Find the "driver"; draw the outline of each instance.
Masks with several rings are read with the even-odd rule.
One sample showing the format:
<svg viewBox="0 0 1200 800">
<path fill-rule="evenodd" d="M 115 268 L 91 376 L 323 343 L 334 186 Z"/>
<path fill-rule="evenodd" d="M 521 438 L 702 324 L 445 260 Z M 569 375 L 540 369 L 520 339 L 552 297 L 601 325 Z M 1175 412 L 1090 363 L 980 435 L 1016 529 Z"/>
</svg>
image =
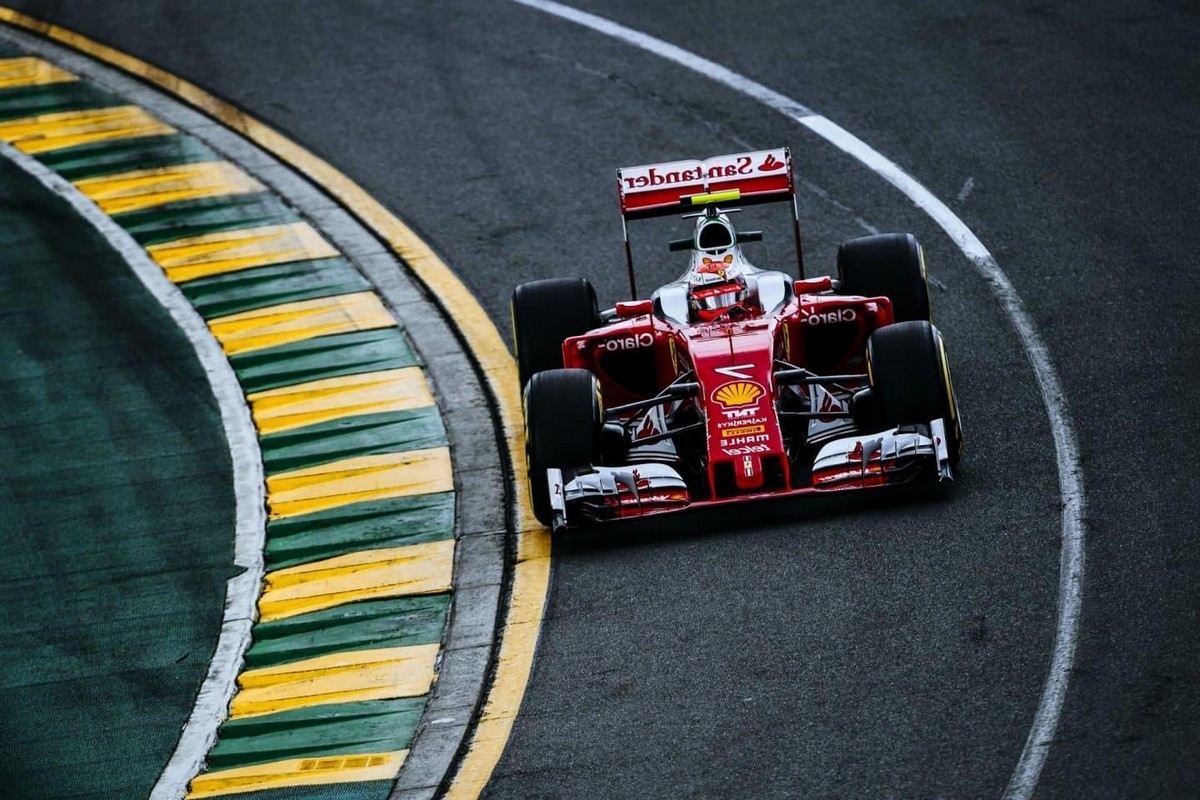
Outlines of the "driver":
<svg viewBox="0 0 1200 800">
<path fill-rule="evenodd" d="M 741 254 L 734 229 L 725 214 L 706 215 L 698 220 L 694 238 L 694 255 L 687 279 L 688 305 L 693 321 L 711 322 L 723 319 L 733 319 L 759 311 L 754 300 L 744 272 L 753 269 Z"/>
</svg>

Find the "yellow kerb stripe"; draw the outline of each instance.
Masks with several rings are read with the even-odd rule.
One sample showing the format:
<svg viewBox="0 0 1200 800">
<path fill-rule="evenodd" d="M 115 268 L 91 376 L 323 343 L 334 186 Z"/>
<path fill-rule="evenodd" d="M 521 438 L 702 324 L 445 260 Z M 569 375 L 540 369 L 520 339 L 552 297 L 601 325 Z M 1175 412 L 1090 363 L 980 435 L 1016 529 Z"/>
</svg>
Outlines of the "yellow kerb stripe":
<svg viewBox="0 0 1200 800">
<path fill-rule="evenodd" d="M 39 58 L 33 57 L 19 57 L 15 58 L 0 59 L 0 89 L 77 81 L 79 77 L 58 68 Z"/>
<path fill-rule="evenodd" d="M 388 312 L 377 295 L 370 291 L 284 304 L 226 316 L 210 321 L 210 328 L 227 354 L 231 355 L 293 343 L 320 336 L 396 326 L 395 320 Z"/>
<path fill-rule="evenodd" d="M 98 141 L 175 133 L 175 129 L 158 121 L 139 108 L 132 105 L 102 109 L 54 113 L 0 122 L 0 138 L 26 153 L 33 154 L 81 145 Z"/>
<path fill-rule="evenodd" d="M 454 489 L 448 447 L 433 448 L 353 458 L 267 477 L 269 518 L 275 519 L 319 511 L 364 501 L 449 491 Z"/>
<path fill-rule="evenodd" d="M 451 491 L 455 484 L 450 469 L 450 447 L 431 447 L 427 449 L 352 458 L 271 476 L 266 479 L 266 498 L 271 520 L 300 515 L 366 501 Z"/>
<path fill-rule="evenodd" d="M 311 758 L 293 759 L 207 773 L 193 779 L 186 797 L 190 800 L 243 792 L 258 791 L 298 786 L 395 779 L 406 758 L 409 750 L 400 750 L 392 752 Z"/>
<path fill-rule="evenodd" d="M 150 246 L 146 249 L 173 282 L 180 283 L 207 276 L 274 264 L 336 256 L 338 252 L 307 223 L 294 223 L 224 231 L 176 240 Z M 260 191 L 264 187 L 231 166 L 232 173 L 208 176 L 214 183 L 212 194 L 227 194 Z M 217 180 L 224 180 L 220 186 L 215 185 Z"/>
<path fill-rule="evenodd" d="M 254 420 L 260 434 L 267 435 L 336 419 L 360 415 L 416 409 L 433 405 L 434 401 L 420 366 L 346 376 L 279 388 L 248 395 Z"/>
<path fill-rule="evenodd" d="M 230 719 L 243 718 L 324 704 L 421 696 L 429 691 L 435 677 L 435 662 L 440 644 L 433 644 L 337 653 L 274 667 L 243 672 L 238 679 L 239 690 L 232 703 Z"/>
<path fill-rule="evenodd" d="M 141 210 L 169 203 L 213 196 L 241 194 L 264 191 L 264 186 L 228 162 L 200 162 L 141 170 L 84 179 L 76 182 L 76 186 L 106 213 L 112 215 Z"/>
<path fill-rule="evenodd" d="M 268 621 L 316 611 L 360 600 L 442 593 L 451 589 L 454 554 L 454 540 L 449 539 L 403 547 L 364 551 L 269 573 L 264 580 L 265 589 L 259 601 L 260 621 Z"/>
</svg>

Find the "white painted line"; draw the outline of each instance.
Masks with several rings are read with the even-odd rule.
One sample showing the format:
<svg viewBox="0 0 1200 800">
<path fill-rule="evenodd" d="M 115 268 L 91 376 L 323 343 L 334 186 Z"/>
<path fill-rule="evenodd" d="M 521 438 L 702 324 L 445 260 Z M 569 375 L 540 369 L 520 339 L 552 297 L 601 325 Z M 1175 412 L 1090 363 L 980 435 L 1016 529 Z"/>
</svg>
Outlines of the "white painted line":
<svg viewBox="0 0 1200 800">
<path fill-rule="evenodd" d="M 1077 643 L 1085 566 L 1084 486 L 1077 444 L 1062 386 L 1047 349 L 1010 280 L 981 241 L 942 201 L 890 160 L 841 127 L 798 102 L 740 74 L 669 43 L 608 20 L 549 0 L 512 0 L 517 3 L 567 20 L 660 56 L 764 104 L 796 121 L 860 162 L 893 185 L 934 220 L 946 232 L 990 286 L 1016 332 L 1036 375 L 1050 423 L 1056 451 L 1062 509 L 1060 531 L 1062 540 L 1056 634 L 1051 665 L 1023 751 L 1003 795 L 1006 800 L 1028 800 L 1033 793 L 1051 745 L 1064 702 Z"/>
<path fill-rule="evenodd" d="M 216 650 L 190 717 L 183 730 L 178 745 L 150 795 L 151 800 L 176 800 L 185 794 L 188 781 L 198 773 L 225 717 L 235 689 L 235 681 L 248 646 L 264 569 L 263 550 L 265 539 L 265 490 L 259 445 L 250 414 L 233 370 L 217 342 L 202 319 L 179 290 L 133 238 L 68 181 L 9 144 L 0 141 L 0 154 L 64 199 L 111 244 L 186 335 L 202 365 L 219 406 L 231 456 L 236 504 L 235 564 L 246 571 L 227 582 L 224 617 Z"/>
</svg>

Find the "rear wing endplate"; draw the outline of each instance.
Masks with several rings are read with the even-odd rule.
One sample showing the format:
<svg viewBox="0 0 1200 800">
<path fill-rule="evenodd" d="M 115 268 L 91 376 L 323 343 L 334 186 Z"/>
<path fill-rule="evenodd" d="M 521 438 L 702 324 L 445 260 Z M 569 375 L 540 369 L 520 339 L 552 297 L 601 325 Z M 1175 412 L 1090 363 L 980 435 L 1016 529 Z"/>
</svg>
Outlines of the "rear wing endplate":
<svg viewBox="0 0 1200 800">
<path fill-rule="evenodd" d="M 617 169 L 617 179 L 621 210 L 624 240 L 632 298 L 637 299 L 627 221 L 679 213 L 681 209 L 719 204 L 723 207 L 736 207 L 765 203 L 787 201 L 791 203 L 800 278 L 804 277 L 800 232 L 790 149 L 782 148 L 718 156 L 704 160 L 685 160 Z"/>
</svg>

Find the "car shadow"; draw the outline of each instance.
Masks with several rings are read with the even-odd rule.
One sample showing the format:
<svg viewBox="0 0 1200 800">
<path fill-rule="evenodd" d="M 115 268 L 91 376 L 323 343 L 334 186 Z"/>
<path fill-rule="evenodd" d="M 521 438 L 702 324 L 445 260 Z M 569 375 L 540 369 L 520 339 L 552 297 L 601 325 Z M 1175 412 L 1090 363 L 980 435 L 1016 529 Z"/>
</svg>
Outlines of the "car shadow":
<svg viewBox="0 0 1200 800">
<path fill-rule="evenodd" d="M 597 524 L 556 533 L 553 538 L 554 555 L 566 555 L 610 548 L 630 548 L 647 545 L 657 545 L 673 539 L 737 536 L 750 535 L 756 528 L 797 523 L 806 524 L 897 512 L 907 507 L 951 502 L 961 489 L 954 481 L 944 484 L 886 488 L 782 499 L 764 499 L 741 504 L 709 508 L 695 508 L 643 518 Z"/>
</svg>

